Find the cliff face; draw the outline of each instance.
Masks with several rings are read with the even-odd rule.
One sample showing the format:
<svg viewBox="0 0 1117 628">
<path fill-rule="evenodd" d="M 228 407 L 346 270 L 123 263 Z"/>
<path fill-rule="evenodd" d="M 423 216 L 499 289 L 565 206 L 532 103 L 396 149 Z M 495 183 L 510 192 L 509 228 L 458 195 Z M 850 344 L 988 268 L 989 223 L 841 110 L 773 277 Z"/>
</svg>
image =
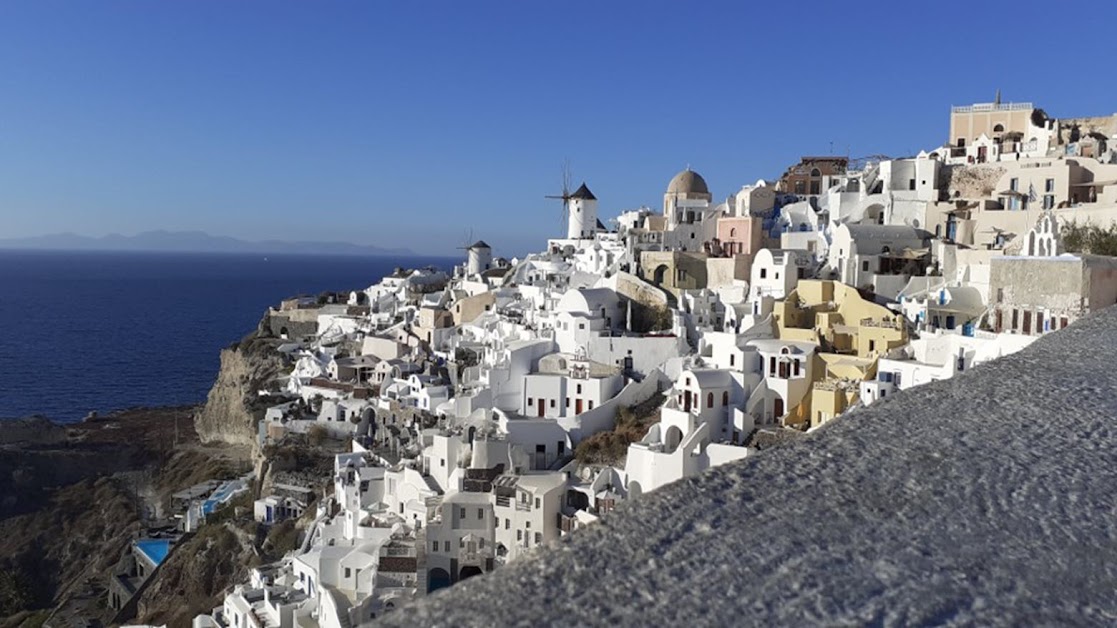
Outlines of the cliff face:
<svg viewBox="0 0 1117 628">
<path fill-rule="evenodd" d="M 194 418 L 195 428 L 203 443 L 218 442 L 251 446 L 255 444 L 256 424 L 261 419 L 266 408 L 258 400 L 257 392 L 265 387 L 281 372 L 284 365 L 282 357 L 275 349 L 281 341 L 253 334 L 236 345 L 223 350 L 220 357 L 220 369 L 216 380 L 208 395 L 206 403 Z"/>
</svg>

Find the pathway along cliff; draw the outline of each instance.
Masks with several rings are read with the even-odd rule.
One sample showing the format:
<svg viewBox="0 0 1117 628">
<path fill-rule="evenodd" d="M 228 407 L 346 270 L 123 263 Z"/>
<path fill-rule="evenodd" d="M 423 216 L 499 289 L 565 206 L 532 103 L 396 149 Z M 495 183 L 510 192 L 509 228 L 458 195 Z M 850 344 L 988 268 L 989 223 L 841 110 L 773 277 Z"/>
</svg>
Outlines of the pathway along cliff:
<svg viewBox="0 0 1117 628">
<path fill-rule="evenodd" d="M 168 507 L 171 493 L 204 481 L 242 475 L 264 457 L 255 449 L 255 426 L 264 413 L 256 392 L 268 386 L 284 364 L 265 317 L 257 331 L 221 352 L 221 369 L 203 407 L 137 408 L 72 425 L 58 425 L 42 418 L 0 421 L 0 627 L 28 625 L 66 625 L 77 616 L 108 625 L 113 611 L 104 608 L 105 576 L 133 539 Z M 160 599 L 139 599 L 140 615 L 173 624 L 216 605 L 223 589 L 245 575 L 247 569 L 269 553 L 293 544 L 298 532 L 282 529 L 258 539 L 247 521 L 243 521 L 219 523 L 185 541 L 191 551 L 173 556 L 155 574 L 147 590 L 158 592 Z M 279 453 L 282 467 L 306 462 L 288 449 Z M 267 470 L 271 465 L 261 462 L 256 469 Z"/>
</svg>

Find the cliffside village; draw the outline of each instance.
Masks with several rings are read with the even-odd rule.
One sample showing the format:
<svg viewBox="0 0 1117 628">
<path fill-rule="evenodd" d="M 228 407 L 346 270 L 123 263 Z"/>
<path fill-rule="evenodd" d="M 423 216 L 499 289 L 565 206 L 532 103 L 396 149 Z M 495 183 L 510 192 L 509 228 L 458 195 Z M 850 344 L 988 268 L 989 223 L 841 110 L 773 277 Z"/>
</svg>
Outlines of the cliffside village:
<svg viewBox="0 0 1117 628">
<path fill-rule="evenodd" d="M 259 567 L 212 612 L 195 618 L 194 627 L 355 626 L 438 589 L 496 569 L 597 520 L 620 504 L 716 465 L 749 457 L 769 443 L 807 433 L 865 405 L 883 403 L 906 389 L 951 377 L 1012 352 L 1117 300 L 1117 258 L 1065 251 L 1061 227 L 1070 222 L 1108 227 L 1117 217 L 1117 116 L 1057 120 L 1029 103 L 1004 103 L 996 102 L 952 108 L 948 142 L 906 158 L 804 157 L 774 182 L 758 180 L 717 201 L 700 173 L 686 169 L 667 181 L 661 209 L 624 210 L 613 221 L 599 219 L 598 200 L 586 184 L 562 194 L 568 229 L 537 254 L 503 260 L 481 239 L 467 247 L 465 261 L 450 272 L 432 269 L 403 270 L 332 302 L 293 298 L 271 312 L 267 321 L 292 365 L 280 392 L 261 393 L 269 406 L 257 433 L 260 445 L 314 431 L 352 440 L 351 451 L 336 456 L 332 475 L 313 486 L 278 486 L 254 505 L 257 520 L 270 524 L 315 510 L 301 547 L 278 563 Z M 612 463 L 576 455 L 588 438 L 615 429 L 619 414 L 646 407 L 655 422 Z M 237 479 L 190 509 L 189 525 L 198 525 L 217 504 L 238 490 Z M 328 482 L 326 497 L 311 503 L 308 493 Z"/>
</svg>

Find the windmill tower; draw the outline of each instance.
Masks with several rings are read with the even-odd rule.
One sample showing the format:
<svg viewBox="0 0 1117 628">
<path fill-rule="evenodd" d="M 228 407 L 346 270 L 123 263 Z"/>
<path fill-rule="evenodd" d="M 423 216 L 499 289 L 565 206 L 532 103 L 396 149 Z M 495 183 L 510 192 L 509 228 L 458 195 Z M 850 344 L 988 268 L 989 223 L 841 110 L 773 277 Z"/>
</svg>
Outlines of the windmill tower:
<svg viewBox="0 0 1117 628">
<path fill-rule="evenodd" d="M 592 238 L 597 229 L 597 199 L 583 182 L 576 191 L 570 193 L 570 175 L 568 166 L 563 167 L 563 186 L 561 195 L 550 195 L 545 198 L 561 199 L 563 203 L 563 216 L 567 224 L 567 239 L 581 239 Z"/>
<path fill-rule="evenodd" d="M 472 275 L 479 274 L 493 267 L 492 248 L 481 239 L 471 243 L 473 236 L 471 228 L 464 245 L 458 248 L 466 251 L 467 257 L 465 268 L 466 275 Z"/>
</svg>

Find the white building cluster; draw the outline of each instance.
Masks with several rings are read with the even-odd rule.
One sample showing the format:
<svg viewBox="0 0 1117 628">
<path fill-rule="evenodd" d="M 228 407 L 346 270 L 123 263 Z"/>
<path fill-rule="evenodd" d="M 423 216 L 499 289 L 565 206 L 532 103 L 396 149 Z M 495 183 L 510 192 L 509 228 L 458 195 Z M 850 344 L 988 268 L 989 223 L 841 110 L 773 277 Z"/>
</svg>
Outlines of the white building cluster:
<svg viewBox="0 0 1117 628">
<path fill-rule="evenodd" d="M 262 444 L 295 433 L 353 438 L 352 452 L 337 456 L 331 486 L 300 549 L 279 564 L 259 569 L 195 626 L 349 626 L 371 619 L 414 597 L 494 569 L 595 520 L 621 502 L 715 466 L 754 455 L 769 438 L 813 429 L 861 405 L 879 402 L 912 386 L 943 380 L 1024 347 L 1037 337 L 1117 301 L 1117 258 L 1065 251 L 1059 221 L 1110 223 L 1117 215 L 1117 118 L 1055 120 L 1029 105 L 1003 105 L 999 102 L 952 110 L 950 143 L 912 157 L 862 161 L 839 157 L 806 157 L 774 183 L 758 179 L 718 202 L 701 176 L 687 167 L 667 184 L 661 212 L 645 208 L 621 212 L 608 229 L 599 219 L 598 200 L 585 184 L 563 198 L 569 228 L 539 253 L 507 261 L 482 240 L 466 247 L 466 261 L 449 273 L 434 269 L 400 270 L 373 286 L 324 303 L 286 302 L 271 318 L 292 364 L 283 396 L 272 400 L 258 434 Z M 615 429 L 620 412 L 657 404 L 657 419 L 616 460 L 590 462 L 578 446 Z M 269 521 L 299 516 L 307 500 L 277 493 L 257 502 L 258 518 Z"/>
</svg>

